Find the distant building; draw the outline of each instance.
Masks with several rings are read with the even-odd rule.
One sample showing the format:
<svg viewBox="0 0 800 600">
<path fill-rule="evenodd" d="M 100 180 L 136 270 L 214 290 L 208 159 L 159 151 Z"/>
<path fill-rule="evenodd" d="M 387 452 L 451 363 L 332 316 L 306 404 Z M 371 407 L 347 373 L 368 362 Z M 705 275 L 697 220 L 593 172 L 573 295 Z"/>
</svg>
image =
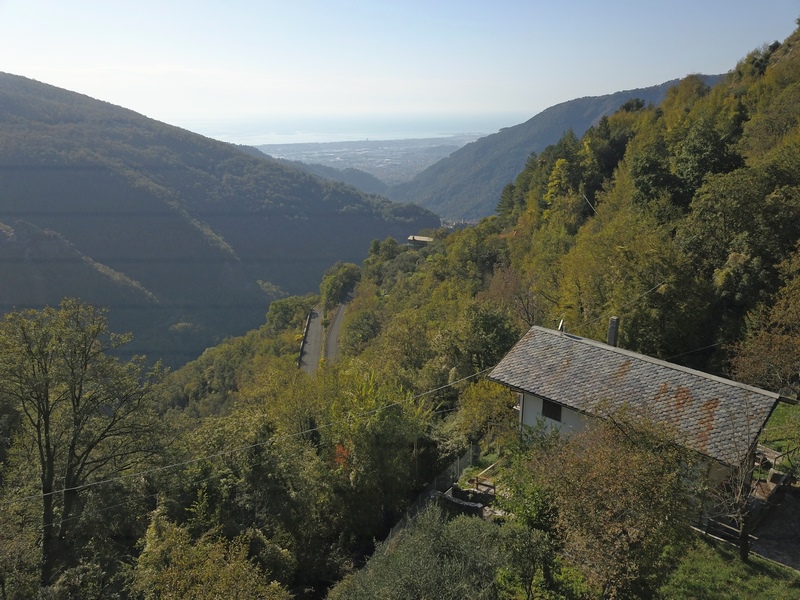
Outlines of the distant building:
<svg viewBox="0 0 800 600">
<path fill-rule="evenodd" d="M 434 238 L 426 236 L 410 235 L 407 239 L 408 245 L 417 248 L 423 247 L 434 241 Z"/>
</svg>

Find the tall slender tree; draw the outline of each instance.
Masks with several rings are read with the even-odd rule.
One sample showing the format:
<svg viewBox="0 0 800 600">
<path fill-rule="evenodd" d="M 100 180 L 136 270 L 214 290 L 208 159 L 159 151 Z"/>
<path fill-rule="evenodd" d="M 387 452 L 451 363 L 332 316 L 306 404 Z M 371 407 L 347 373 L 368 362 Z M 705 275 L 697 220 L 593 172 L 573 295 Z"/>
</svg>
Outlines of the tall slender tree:
<svg viewBox="0 0 800 600">
<path fill-rule="evenodd" d="M 123 473 L 145 454 L 154 451 L 158 420 L 152 406 L 152 386 L 157 378 L 158 368 L 147 372 L 141 356 L 125 362 L 109 354 L 129 340 L 131 336 L 109 334 L 106 311 L 74 300 L 64 300 L 59 309 L 26 310 L 9 313 L 0 324 L 0 395 L 15 405 L 23 416 L 17 443 L 26 446 L 26 454 L 33 456 L 38 470 L 41 508 L 41 585 L 51 585 L 62 570 L 73 565 L 79 555 L 75 533 L 89 487 L 101 480 Z"/>
</svg>

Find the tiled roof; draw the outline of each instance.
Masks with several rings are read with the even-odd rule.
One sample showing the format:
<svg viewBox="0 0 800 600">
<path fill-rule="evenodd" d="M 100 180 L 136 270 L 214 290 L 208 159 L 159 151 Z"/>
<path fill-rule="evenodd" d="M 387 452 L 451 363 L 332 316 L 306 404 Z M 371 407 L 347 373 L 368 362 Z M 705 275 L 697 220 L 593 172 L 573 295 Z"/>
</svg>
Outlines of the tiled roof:
<svg viewBox="0 0 800 600">
<path fill-rule="evenodd" d="M 605 414 L 624 405 L 640 409 L 656 422 L 665 424 L 685 446 L 728 465 L 741 464 L 779 399 L 778 394 L 669 363 L 653 358 L 569 334 L 533 326 L 491 372 L 488 378 L 518 390 L 528 392 L 590 415 Z"/>
</svg>

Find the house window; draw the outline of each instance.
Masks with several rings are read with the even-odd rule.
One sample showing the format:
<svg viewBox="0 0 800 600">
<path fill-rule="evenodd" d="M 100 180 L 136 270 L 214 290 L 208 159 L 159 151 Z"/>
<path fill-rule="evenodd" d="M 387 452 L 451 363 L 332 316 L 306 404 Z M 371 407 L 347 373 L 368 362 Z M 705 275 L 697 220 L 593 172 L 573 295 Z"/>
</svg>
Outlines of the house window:
<svg viewBox="0 0 800 600">
<path fill-rule="evenodd" d="M 550 401 L 543 398 L 542 411 L 542 415 L 545 417 L 554 421 L 561 422 L 561 405 Z"/>
</svg>

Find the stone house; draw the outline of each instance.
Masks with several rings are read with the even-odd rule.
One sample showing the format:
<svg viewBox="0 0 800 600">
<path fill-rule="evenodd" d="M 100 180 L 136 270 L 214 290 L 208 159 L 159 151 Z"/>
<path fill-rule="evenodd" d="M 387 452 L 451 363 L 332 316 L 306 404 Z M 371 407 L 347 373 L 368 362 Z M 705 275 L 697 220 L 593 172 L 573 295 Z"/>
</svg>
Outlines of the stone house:
<svg viewBox="0 0 800 600">
<path fill-rule="evenodd" d="M 512 388 L 519 394 L 519 418 L 522 425 L 534 425 L 542 418 L 547 426 L 579 432 L 592 419 L 607 415 L 624 406 L 640 412 L 675 436 L 677 442 L 698 453 L 707 468 L 707 486 L 716 487 L 735 469 L 752 463 L 759 435 L 781 397 L 774 393 L 564 332 L 533 326 L 490 373 L 489 379 Z"/>
</svg>

